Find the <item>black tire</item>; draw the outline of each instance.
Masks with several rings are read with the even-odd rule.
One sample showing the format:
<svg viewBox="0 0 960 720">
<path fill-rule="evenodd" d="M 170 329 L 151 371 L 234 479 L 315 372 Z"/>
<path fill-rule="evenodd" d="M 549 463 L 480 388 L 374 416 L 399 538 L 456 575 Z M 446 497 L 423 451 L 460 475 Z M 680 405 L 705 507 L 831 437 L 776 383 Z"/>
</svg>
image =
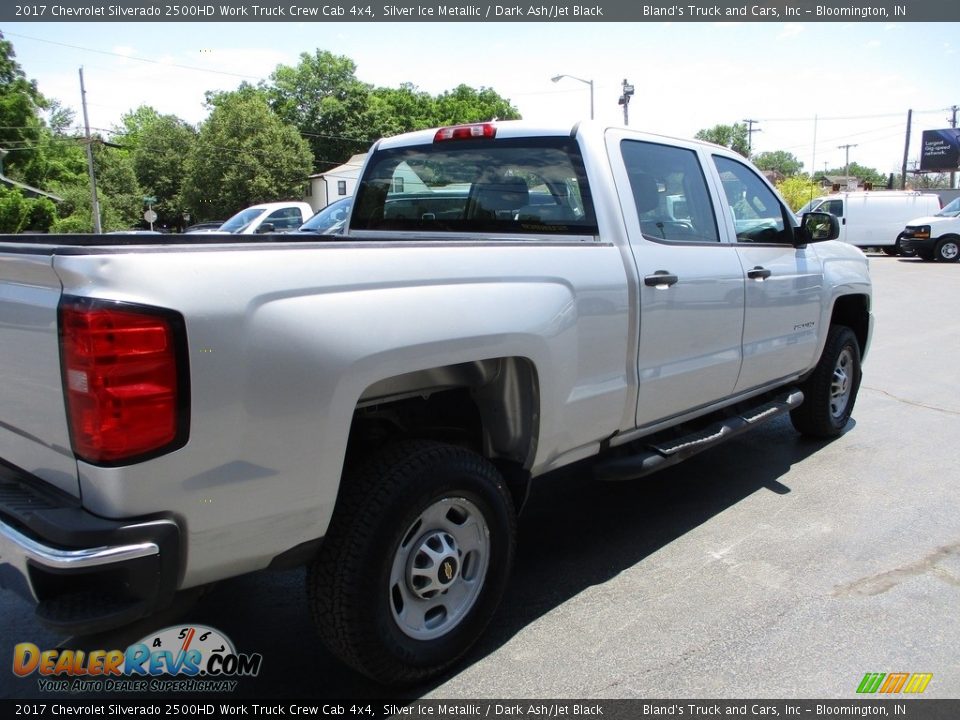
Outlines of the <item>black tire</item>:
<svg viewBox="0 0 960 720">
<path fill-rule="evenodd" d="M 801 386 L 804 396 L 804 404 L 791 412 L 791 420 L 796 430 L 805 435 L 820 438 L 832 438 L 840 435 L 849 421 L 855 403 L 861 380 L 860 353 L 859 343 L 853 331 L 846 326 L 832 325 L 822 355 L 813 373 Z"/>
<path fill-rule="evenodd" d="M 917 251 L 914 249 L 906 249 L 904 245 L 905 236 L 902 234 L 897 237 L 895 245 L 898 255 L 905 257 L 913 257 L 917 255 Z"/>
<path fill-rule="evenodd" d="M 934 255 L 932 251 L 924 250 L 917 250 L 916 253 L 919 258 L 924 261 L 929 262 L 934 260 Z"/>
<path fill-rule="evenodd" d="M 325 644 L 341 660 L 374 680 L 386 684 L 412 684 L 438 674 L 462 656 L 481 635 L 502 598 L 512 566 L 516 533 L 516 513 L 502 477 L 491 463 L 466 449 L 429 441 L 410 441 L 387 447 L 346 481 L 320 552 L 308 569 L 307 587 L 312 617 Z"/>
<path fill-rule="evenodd" d="M 960 256 L 960 237 L 950 235 L 943 238 L 937 243 L 934 253 L 935 259 L 940 262 L 956 262 Z"/>
</svg>

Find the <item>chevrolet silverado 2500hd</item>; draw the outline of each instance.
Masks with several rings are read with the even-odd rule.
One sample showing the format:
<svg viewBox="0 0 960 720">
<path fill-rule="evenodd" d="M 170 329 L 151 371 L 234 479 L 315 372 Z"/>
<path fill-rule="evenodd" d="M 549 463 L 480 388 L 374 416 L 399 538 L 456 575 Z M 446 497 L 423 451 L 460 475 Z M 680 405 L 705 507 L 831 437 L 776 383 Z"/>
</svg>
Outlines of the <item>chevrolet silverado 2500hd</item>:
<svg viewBox="0 0 960 720">
<path fill-rule="evenodd" d="M 264 568 L 308 564 L 309 604 L 321 636 L 334 654 L 382 682 L 410 682 L 435 674 L 458 659 L 481 634 L 508 584 L 518 511 L 531 479 L 588 457 L 597 479 L 637 479 L 786 412 L 801 433 L 822 437 L 840 435 L 852 412 L 871 335 L 871 287 L 866 259 L 858 249 L 836 242 L 837 219 L 811 212 L 798 222 L 766 180 L 743 158 L 718 146 L 590 124 L 547 129 L 520 123 L 490 123 L 413 133 L 379 141 L 369 153 L 347 226 L 340 236 L 191 237 L 189 244 L 152 244 L 143 236 L 19 236 L 0 239 L 0 578 L 35 603 L 40 620 L 66 631 L 92 631 L 122 624 L 167 605 L 175 592 Z"/>
</svg>

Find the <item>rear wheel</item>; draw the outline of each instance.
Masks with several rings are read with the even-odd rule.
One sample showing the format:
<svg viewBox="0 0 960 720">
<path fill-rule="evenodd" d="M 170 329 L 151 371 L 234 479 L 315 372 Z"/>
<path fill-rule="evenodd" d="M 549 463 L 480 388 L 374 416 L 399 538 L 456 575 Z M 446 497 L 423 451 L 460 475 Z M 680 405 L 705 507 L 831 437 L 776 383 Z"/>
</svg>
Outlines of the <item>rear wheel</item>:
<svg viewBox="0 0 960 720">
<path fill-rule="evenodd" d="M 506 586 L 514 552 L 516 521 L 513 506 L 500 473 L 485 459 L 462 448 L 425 440 L 390 446 L 347 482 L 320 552 L 308 571 L 308 591 L 313 618 L 326 645 L 346 663 L 377 681 L 390 684 L 413 683 L 437 674 L 458 659 L 479 637 L 495 611 Z"/>
<path fill-rule="evenodd" d="M 846 326 L 834 325 L 830 329 L 825 347 L 814 373 L 800 386 L 805 396 L 803 404 L 791 413 L 792 424 L 801 433 L 812 437 L 829 438 L 840 435 L 850 418 L 859 389 L 861 377 L 859 344 L 852 330 Z"/>
</svg>

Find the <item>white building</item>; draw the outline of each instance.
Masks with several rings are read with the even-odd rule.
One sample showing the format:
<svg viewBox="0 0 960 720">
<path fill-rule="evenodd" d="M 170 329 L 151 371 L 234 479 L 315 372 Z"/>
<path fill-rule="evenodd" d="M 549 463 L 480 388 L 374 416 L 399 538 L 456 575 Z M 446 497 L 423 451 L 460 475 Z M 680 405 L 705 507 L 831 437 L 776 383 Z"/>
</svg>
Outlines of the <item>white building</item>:
<svg viewBox="0 0 960 720">
<path fill-rule="evenodd" d="M 346 163 L 322 173 L 314 174 L 309 177 L 304 201 L 310 204 L 315 213 L 340 198 L 353 195 L 364 162 L 366 158 L 366 153 L 353 155 Z"/>
</svg>

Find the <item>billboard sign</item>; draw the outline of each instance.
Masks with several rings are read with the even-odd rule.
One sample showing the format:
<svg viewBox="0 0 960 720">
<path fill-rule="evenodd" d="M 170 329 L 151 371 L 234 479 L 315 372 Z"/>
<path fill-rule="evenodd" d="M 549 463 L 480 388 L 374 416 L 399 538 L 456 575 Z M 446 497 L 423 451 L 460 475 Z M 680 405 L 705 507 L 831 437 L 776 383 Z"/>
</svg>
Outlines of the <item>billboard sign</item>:
<svg viewBox="0 0 960 720">
<path fill-rule="evenodd" d="M 954 128 L 940 130 L 922 131 L 922 151 L 920 165 L 920 171 L 954 171 L 960 168 L 960 129 Z"/>
</svg>

